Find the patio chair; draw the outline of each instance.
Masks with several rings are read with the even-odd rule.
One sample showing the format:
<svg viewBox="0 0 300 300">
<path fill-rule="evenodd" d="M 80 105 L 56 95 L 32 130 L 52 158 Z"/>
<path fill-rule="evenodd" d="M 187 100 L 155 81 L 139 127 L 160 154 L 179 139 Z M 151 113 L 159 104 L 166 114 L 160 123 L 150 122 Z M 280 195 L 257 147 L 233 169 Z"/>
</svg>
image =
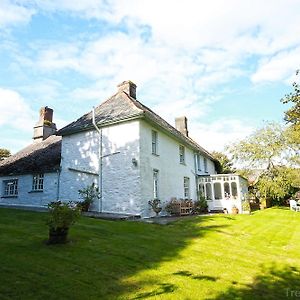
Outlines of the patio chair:
<svg viewBox="0 0 300 300">
<path fill-rule="evenodd" d="M 300 211 L 300 206 L 297 206 L 297 204 L 296 200 L 290 200 L 290 210 L 299 211 Z"/>
</svg>

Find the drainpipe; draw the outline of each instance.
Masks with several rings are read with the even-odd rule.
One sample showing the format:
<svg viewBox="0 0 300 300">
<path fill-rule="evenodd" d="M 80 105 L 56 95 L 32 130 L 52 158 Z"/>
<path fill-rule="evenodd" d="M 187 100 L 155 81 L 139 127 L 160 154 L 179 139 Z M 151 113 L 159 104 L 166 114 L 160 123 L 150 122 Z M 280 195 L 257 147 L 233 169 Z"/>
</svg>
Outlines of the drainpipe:
<svg viewBox="0 0 300 300">
<path fill-rule="evenodd" d="M 60 187 L 60 179 L 61 171 L 61 167 L 59 167 L 57 171 L 57 193 L 56 200 L 59 201 Z"/>
<path fill-rule="evenodd" d="M 102 128 L 100 129 L 97 125 L 95 121 L 95 109 L 93 106 L 92 113 L 92 122 L 94 127 L 98 133 L 99 137 L 99 154 L 98 152 L 99 161 L 98 159 L 99 164 L 98 169 L 99 167 L 98 174 L 98 179 L 99 195 L 98 208 L 98 212 L 102 212 L 102 202 L 103 198 L 102 193 L 103 184 L 102 175 L 103 168 L 102 159 L 103 158 L 102 151 L 103 150 L 102 143 Z"/>
<path fill-rule="evenodd" d="M 198 180 L 198 174 L 197 176 L 198 172 L 197 174 L 198 169 L 197 166 L 198 168 L 197 163 L 197 153 L 198 152 L 194 153 L 194 160 L 195 176 L 196 192 L 196 201 L 200 200 L 199 199 L 199 195 Z"/>
</svg>

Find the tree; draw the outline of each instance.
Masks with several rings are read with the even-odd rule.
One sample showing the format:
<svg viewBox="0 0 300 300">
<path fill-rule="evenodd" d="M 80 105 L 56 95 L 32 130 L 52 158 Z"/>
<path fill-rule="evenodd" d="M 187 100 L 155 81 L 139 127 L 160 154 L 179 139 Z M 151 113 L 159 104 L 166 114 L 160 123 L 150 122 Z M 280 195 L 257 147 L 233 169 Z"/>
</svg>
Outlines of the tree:
<svg viewBox="0 0 300 300">
<path fill-rule="evenodd" d="M 275 123 L 269 123 L 262 128 L 257 130 L 251 135 L 245 139 L 227 148 L 232 155 L 235 162 L 245 169 L 255 170 L 259 170 L 257 178 L 254 183 L 259 192 L 261 198 L 270 199 L 278 201 L 290 193 L 297 182 L 294 175 L 300 173 L 295 171 L 292 165 L 297 163 L 297 149 L 299 149 L 299 144 L 295 143 L 291 144 L 291 134 L 290 129 Z"/>
<path fill-rule="evenodd" d="M 299 129 L 300 127 L 300 84 L 295 81 L 292 85 L 293 87 L 293 91 L 288 94 L 285 95 L 281 100 L 284 104 L 288 103 L 292 104 L 292 107 L 285 112 L 285 118 L 284 116 L 285 121 L 294 125 Z M 296 71 L 296 77 L 300 74 L 299 70 Z"/>
<path fill-rule="evenodd" d="M 10 156 L 11 155 L 10 151 L 4 148 L 0 148 L 0 161 L 1 161 Z"/>
<path fill-rule="evenodd" d="M 218 173 L 222 174 L 226 174 L 233 173 L 235 172 L 235 168 L 233 166 L 233 162 L 229 159 L 227 155 L 221 152 L 213 151 L 211 154 L 218 160 L 219 164 L 218 169 Z"/>
</svg>

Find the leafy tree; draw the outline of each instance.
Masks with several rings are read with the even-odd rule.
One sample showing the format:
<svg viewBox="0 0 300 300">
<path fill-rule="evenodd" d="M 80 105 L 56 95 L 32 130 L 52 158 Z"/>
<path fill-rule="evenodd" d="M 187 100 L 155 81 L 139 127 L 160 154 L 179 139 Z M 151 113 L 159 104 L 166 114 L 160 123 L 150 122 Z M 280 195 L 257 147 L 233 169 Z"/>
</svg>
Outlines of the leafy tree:
<svg viewBox="0 0 300 300">
<path fill-rule="evenodd" d="M 293 91 L 288 94 L 285 95 L 281 100 L 284 104 L 288 103 L 292 104 L 292 107 L 285 112 L 285 116 L 284 118 L 287 122 L 297 126 L 299 130 L 300 126 L 300 84 L 296 82 L 295 81 L 292 85 L 293 87 Z M 296 71 L 296 77 L 300 74 L 299 70 Z"/>
<path fill-rule="evenodd" d="M 11 155 L 10 151 L 4 148 L 0 148 L 0 161 L 3 160 Z"/>
<path fill-rule="evenodd" d="M 251 135 L 245 139 L 229 147 L 228 150 L 232 154 L 234 161 L 245 169 L 259 170 L 257 179 L 254 183 L 260 194 L 261 198 L 277 200 L 277 201 L 283 198 L 292 191 L 293 186 L 297 185 L 299 174 L 292 166 L 292 163 L 297 163 L 297 147 L 299 150 L 299 145 L 295 141 L 291 143 L 292 134 L 290 128 L 286 128 L 276 123 L 270 123 L 261 128 L 256 131 Z"/>
<path fill-rule="evenodd" d="M 233 162 L 229 159 L 227 155 L 221 152 L 213 151 L 211 154 L 219 161 L 218 172 L 218 173 L 222 174 L 226 174 L 233 173 L 235 172 L 235 168 L 233 166 Z"/>
</svg>

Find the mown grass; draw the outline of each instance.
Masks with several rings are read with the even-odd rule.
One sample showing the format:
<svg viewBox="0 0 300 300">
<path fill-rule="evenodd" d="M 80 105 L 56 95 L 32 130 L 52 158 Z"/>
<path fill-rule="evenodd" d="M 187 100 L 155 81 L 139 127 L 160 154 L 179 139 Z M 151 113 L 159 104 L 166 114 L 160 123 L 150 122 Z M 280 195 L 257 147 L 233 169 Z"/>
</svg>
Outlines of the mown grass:
<svg viewBox="0 0 300 300">
<path fill-rule="evenodd" d="M 65 245 L 46 246 L 45 242 L 47 238 L 48 230 L 45 224 L 46 214 L 40 213 L 0 208 L 0 299 L 7 299 L 286 299 L 300 293 L 300 214 L 286 209 L 274 208 L 248 215 L 240 215 L 236 216 L 224 215 L 185 218 L 166 226 L 136 222 L 110 221 L 82 218 L 70 231 L 70 242 Z"/>
</svg>

